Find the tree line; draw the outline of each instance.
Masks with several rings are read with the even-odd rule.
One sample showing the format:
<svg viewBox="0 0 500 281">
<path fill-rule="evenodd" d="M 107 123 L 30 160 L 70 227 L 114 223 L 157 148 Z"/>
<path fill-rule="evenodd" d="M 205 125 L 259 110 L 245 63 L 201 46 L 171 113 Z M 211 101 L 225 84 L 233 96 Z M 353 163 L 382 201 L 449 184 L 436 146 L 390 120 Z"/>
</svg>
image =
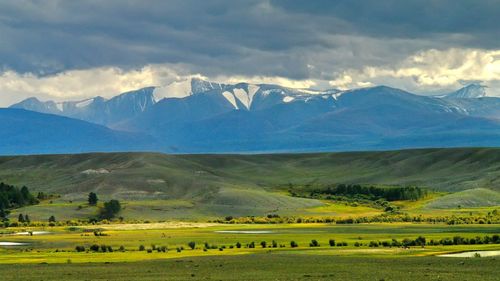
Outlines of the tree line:
<svg viewBox="0 0 500 281">
<path fill-rule="evenodd" d="M 497 233 L 491 236 L 483 236 L 469 237 L 455 236 L 451 238 L 447 237 L 439 239 L 427 239 L 423 236 L 419 236 L 415 239 L 407 238 L 400 240 L 394 239 L 390 240 L 378 241 L 373 240 L 368 242 L 357 241 L 352 244 L 355 247 L 368 247 L 372 248 L 381 247 L 402 247 L 406 248 L 413 247 L 419 247 L 445 245 L 466 245 L 489 244 L 500 244 L 500 237 Z M 244 244 L 238 242 L 228 245 L 216 245 L 205 242 L 198 247 L 196 241 L 191 241 L 187 243 L 188 248 L 192 250 L 201 248 L 205 252 L 212 249 L 223 251 L 228 248 L 231 249 L 250 248 L 248 249 L 261 248 L 283 248 L 288 247 L 283 243 L 279 243 L 273 239 L 269 244 L 268 241 L 262 241 L 258 244 L 254 241 Z M 117 250 L 107 245 L 101 245 L 93 244 L 87 248 L 84 246 L 79 245 L 75 247 L 75 252 L 112 252 Z M 146 251 L 151 254 L 154 251 L 167 253 L 170 249 L 166 246 L 159 246 L 152 244 L 150 248 L 147 248 L 143 245 L 138 246 L 138 251 Z M 337 241 L 334 239 L 329 239 L 326 245 L 330 247 L 346 247 L 351 245 L 344 241 Z M 321 246 L 320 242 L 316 239 L 312 239 L 308 246 L 312 248 Z M 300 246 L 297 242 L 292 240 L 289 244 L 289 248 L 296 248 Z M 181 252 L 186 249 L 179 245 L 176 249 L 177 252 Z M 123 252 L 127 251 L 123 245 L 117 251 Z"/>
<path fill-rule="evenodd" d="M 337 185 L 330 185 L 324 188 L 315 189 L 311 191 L 311 197 L 315 194 L 321 194 L 351 197 L 361 196 L 371 200 L 384 199 L 388 201 L 409 200 L 419 200 L 427 195 L 427 191 L 419 187 L 410 186 L 402 187 L 387 187 L 365 186 L 357 184 L 339 184 Z"/>
<path fill-rule="evenodd" d="M 18 187 L 0 182 L 0 219 L 5 221 L 10 209 L 22 207 L 27 205 L 31 205 L 39 203 L 38 199 L 30 193 L 29 189 L 25 186 L 18 188 Z"/>
</svg>

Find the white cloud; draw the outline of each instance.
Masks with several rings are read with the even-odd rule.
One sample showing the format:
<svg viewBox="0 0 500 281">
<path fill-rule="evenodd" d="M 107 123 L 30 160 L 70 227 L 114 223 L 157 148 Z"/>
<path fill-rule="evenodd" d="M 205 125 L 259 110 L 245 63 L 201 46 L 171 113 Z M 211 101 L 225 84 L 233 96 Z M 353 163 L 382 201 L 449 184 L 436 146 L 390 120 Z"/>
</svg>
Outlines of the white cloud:
<svg viewBox="0 0 500 281">
<path fill-rule="evenodd" d="M 499 92 L 495 86 L 500 80 L 500 50 L 462 49 L 451 48 L 453 49 L 441 50 L 432 49 L 419 52 L 394 65 L 381 67 L 371 66 L 366 66 L 361 69 L 353 69 L 344 71 L 335 79 L 330 81 L 331 86 L 343 88 L 350 88 L 359 86 L 363 84 L 386 84 L 392 86 L 401 87 L 410 91 L 423 92 L 427 91 L 434 92 L 440 90 L 454 89 L 460 87 L 464 81 L 481 81 L 485 84 L 490 86 L 490 91 L 494 94 Z"/>
<path fill-rule="evenodd" d="M 317 82 L 311 79 L 301 80 L 295 80 L 282 77 L 274 76 L 217 76 L 213 78 L 216 81 L 226 83 L 233 84 L 241 82 L 245 82 L 253 84 L 273 84 L 280 85 L 285 87 L 301 89 L 307 89 L 316 86 Z"/>
<path fill-rule="evenodd" d="M 78 100 L 96 96 L 111 97 L 124 92 L 150 86 L 163 86 L 195 77 L 226 83 L 250 82 L 255 83 L 272 83 L 294 88 L 308 88 L 316 84 L 311 80 L 293 80 L 281 77 L 273 77 L 255 76 L 251 77 L 239 76 L 228 76 L 206 77 L 200 74 L 189 74 L 182 65 L 163 65 L 149 65 L 139 69 L 125 70 L 115 67 L 106 67 L 82 70 L 72 70 L 49 76 L 40 77 L 33 74 L 21 74 L 11 71 L 7 71 L 0 74 L 0 106 L 8 106 L 23 99 L 34 96 L 44 100 Z"/>
<path fill-rule="evenodd" d="M 196 77 L 224 83 L 236 83 L 241 82 L 277 84 L 292 88 L 324 88 L 331 87 L 343 89 L 364 87 L 383 84 L 404 89 L 413 92 L 425 94 L 448 91 L 461 87 L 465 81 L 480 81 L 488 87 L 489 94 L 500 96 L 500 50 L 464 49 L 452 49 L 443 50 L 430 49 L 416 53 L 398 62 L 381 66 L 367 66 L 345 70 L 334 75 L 334 79 L 322 74 L 320 79 L 309 79 L 297 80 L 276 76 L 265 76 L 221 75 L 209 77 L 199 74 L 189 73 L 189 65 L 175 64 L 151 64 L 138 69 L 125 70 L 117 67 L 104 67 L 82 70 L 71 70 L 48 76 L 39 76 L 32 74 L 22 74 L 11 71 L 0 72 L 0 106 L 8 106 L 25 98 L 35 96 L 43 100 L 78 100 L 96 96 L 111 97 L 123 92 L 149 86 L 162 86 Z"/>
<path fill-rule="evenodd" d="M 7 106 L 28 97 L 35 96 L 43 100 L 50 99 L 58 100 L 81 99 L 96 96 L 110 97 L 122 92 L 148 86 L 174 81 L 179 78 L 177 73 L 168 68 L 160 67 L 147 66 L 140 69 L 127 71 L 114 67 L 110 67 L 82 70 L 76 70 L 68 71 L 49 76 L 40 77 L 32 74 L 21 74 L 11 71 L 6 71 L 0 75 L 0 106 Z"/>
</svg>

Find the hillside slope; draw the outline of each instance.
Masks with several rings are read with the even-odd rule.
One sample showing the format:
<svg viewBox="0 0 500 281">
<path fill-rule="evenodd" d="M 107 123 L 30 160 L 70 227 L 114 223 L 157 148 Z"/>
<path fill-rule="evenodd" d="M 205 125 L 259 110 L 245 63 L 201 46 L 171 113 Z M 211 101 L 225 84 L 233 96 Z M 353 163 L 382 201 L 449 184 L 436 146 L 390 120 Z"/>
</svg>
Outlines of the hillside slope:
<svg viewBox="0 0 500 281">
<path fill-rule="evenodd" d="M 256 155 L 171 155 L 151 153 L 107 153 L 63 155 L 10 156 L 0 157 L 0 180 L 15 184 L 25 184 L 36 190 L 55 192 L 63 194 L 76 194 L 96 190 L 103 194 L 112 194 L 122 197 L 138 198 L 152 196 L 156 198 L 202 198 L 206 201 L 216 197 L 223 188 L 238 189 L 253 189 L 270 191 L 281 185 L 315 183 L 414 184 L 439 190 L 456 191 L 480 187 L 500 190 L 500 149 L 486 148 L 475 148 L 456 149 L 431 149 L 373 152 Z"/>
<path fill-rule="evenodd" d="M 497 194 L 500 190 L 500 149 L 481 148 L 477 149 L 431 149 L 376 152 L 252 155 L 171 155 L 152 153 L 102 153 L 63 155 L 8 156 L 0 157 L 0 181 L 18 185 L 28 185 L 31 190 L 60 194 L 64 196 L 52 204 L 47 203 L 16 210 L 20 213 L 29 213 L 32 217 L 45 220 L 48 216 L 56 214 L 59 219 L 86 218 L 97 211 L 91 208 L 80 209 L 89 191 L 96 191 L 102 200 L 113 198 L 123 200 L 125 206 L 122 215 L 128 218 L 161 220 L 170 219 L 192 219 L 230 216 L 262 216 L 272 213 L 283 215 L 313 215 L 319 212 L 323 215 L 334 215 L 359 213 L 358 209 L 344 207 L 330 209 L 319 200 L 289 197 L 287 193 L 288 184 L 344 183 L 417 185 L 443 191 L 466 191 L 443 196 L 426 208 L 452 208 L 472 206 L 489 206 L 499 201 L 488 200 L 488 194 Z M 371 215 L 378 210 L 363 210 Z M 468 190 L 473 188 L 481 188 L 472 193 Z"/>
<path fill-rule="evenodd" d="M 458 192 L 440 197 L 426 204 L 426 208 L 437 209 L 460 208 L 480 207 L 491 206 L 500 206 L 500 192 L 482 188 L 476 188 Z"/>
<path fill-rule="evenodd" d="M 99 151 L 132 151 L 143 150 L 147 147 L 154 147 L 151 138 L 145 135 L 140 135 L 112 130 L 106 127 L 75 119 L 49 114 L 41 113 L 19 109 L 10 109 L 0 108 L 0 155 L 21 154 L 58 153 L 67 153 L 71 152 L 75 153 Z"/>
</svg>

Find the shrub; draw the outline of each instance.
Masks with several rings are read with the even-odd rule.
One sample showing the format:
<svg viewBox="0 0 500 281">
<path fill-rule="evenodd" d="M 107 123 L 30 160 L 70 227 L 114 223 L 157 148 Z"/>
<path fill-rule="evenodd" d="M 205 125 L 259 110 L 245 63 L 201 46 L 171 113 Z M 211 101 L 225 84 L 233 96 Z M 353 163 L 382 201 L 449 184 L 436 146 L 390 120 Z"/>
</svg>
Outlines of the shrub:
<svg viewBox="0 0 500 281">
<path fill-rule="evenodd" d="M 425 247 L 426 242 L 426 238 L 422 236 L 420 236 L 415 240 L 415 244 L 423 247 L 424 245 Z"/>
<path fill-rule="evenodd" d="M 188 243 L 188 245 L 193 251 L 195 249 L 196 243 L 193 241 L 192 241 Z"/>
<path fill-rule="evenodd" d="M 144 245 L 140 245 L 139 247 L 139 251 L 144 251 L 145 250 L 145 246 Z"/>
<path fill-rule="evenodd" d="M 83 246 L 76 246 L 75 249 L 77 252 L 84 252 L 85 251 L 85 247 Z"/>
<path fill-rule="evenodd" d="M 311 240 L 310 245 L 309 243 L 310 247 L 319 247 L 320 245 L 317 240 L 313 240 L 315 239 Z"/>
<path fill-rule="evenodd" d="M 331 239 L 329 241 L 329 245 L 333 247 L 334 245 L 335 247 L 335 240 Z"/>
<path fill-rule="evenodd" d="M 100 245 L 95 244 L 90 246 L 90 250 L 94 252 L 98 252 L 100 247 L 98 246 Z"/>
<path fill-rule="evenodd" d="M 114 199 L 107 202 L 105 202 L 103 207 L 100 211 L 100 215 L 101 219 L 110 219 L 114 218 L 115 215 L 120 212 L 121 208 L 121 205 L 119 201 Z"/>
<path fill-rule="evenodd" d="M 261 241 L 260 244 L 262 247 L 262 248 L 266 248 L 267 243 L 265 242 L 267 241 Z"/>
<path fill-rule="evenodd" d="M 239 242 L 236 243 L 236 248 L 241 248 L 241 243 Z"/>
<path fill-rule="evenodd" d="M 291 248 L 293 248 L 298 247 L 298 245 L 295 241 L 291 241 L 290 244 Z"/>
</svg>

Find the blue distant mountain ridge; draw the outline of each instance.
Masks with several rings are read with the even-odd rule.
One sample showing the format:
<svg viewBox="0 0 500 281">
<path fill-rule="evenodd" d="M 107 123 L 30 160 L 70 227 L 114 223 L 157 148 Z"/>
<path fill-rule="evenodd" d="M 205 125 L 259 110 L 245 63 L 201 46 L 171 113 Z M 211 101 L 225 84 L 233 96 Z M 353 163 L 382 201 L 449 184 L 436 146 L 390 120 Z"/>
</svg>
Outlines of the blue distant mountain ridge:
<svg viewBox="0 0 500 281">
<path fill-rule="evenodd" d="M 108 100 L 100 97 L 80 101 L 60 102 L 48 101 L 42 102 L 35 98 L 29 98 L 6 109 L 0 109 L 0 154 L 68 153 L 98 151 L 154 151 L 174 153 L 257 153 L 400 149 L 420 147 L 500 146 L 500 98 L 488 97 L 484 88 L 477 84 L 469 85 L 455 92 L 439 97 L 416 95 L 398 89 L 382 86 L 343 91 L 334 89 L 323 91 L 292 89 L 276 85 L 243 83 L 235 84 L 222 84 L 196 79 L 191 79 L 163 87 L 149 87 L 121 94 Z"/>
</svg>

